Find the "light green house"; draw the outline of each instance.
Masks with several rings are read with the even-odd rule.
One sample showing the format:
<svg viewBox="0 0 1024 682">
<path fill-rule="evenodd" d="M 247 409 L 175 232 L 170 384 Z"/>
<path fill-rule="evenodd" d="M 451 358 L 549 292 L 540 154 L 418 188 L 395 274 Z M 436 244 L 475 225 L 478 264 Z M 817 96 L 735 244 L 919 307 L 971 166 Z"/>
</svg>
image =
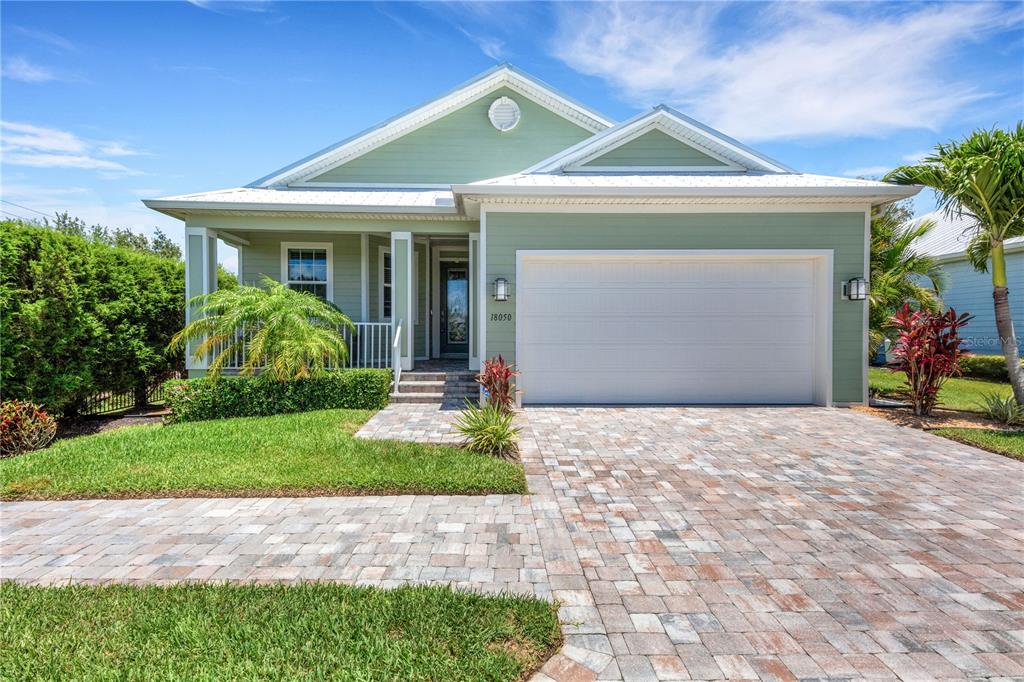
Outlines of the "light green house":
<svg viewBox="0 0 1024 682">
<path fill-rule="evenodd" d="M 866 278 L 870 208 L 915 194 L 916 188 L 799 173 L 665 106 L 617 124 L 510 66 L 501 65 L 432 101 L 240 188 L 146 200 L 146 206 L 186 221 L 187 296 L 215 288 L 217 239 L 238 247 L 240 279 L 249 284 L 264 274 L 329 299 L 358 322 L 351 363 L 408 371 L 438 357 L 471 369 L 499 353 L 519 368 L 518 386 L 524 403 L 681 403 L 838 404 L 863 402 L 866 395 L 866 303 L 855 294 L 858 278 Z M 193 361 L 189 373 L 202 374 L 204 365 Z"/>
</svg>

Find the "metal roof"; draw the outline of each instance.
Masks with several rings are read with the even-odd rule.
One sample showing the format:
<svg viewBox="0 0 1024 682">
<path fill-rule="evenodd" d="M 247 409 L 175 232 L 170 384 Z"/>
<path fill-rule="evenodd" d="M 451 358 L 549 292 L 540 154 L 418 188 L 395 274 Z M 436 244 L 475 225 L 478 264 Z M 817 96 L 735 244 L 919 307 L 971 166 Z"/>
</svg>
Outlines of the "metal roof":
<svg viewBox="0 0 1024 682">
<path fill-rule="evenodd" d="M 968 243 L 976 232 L 976 223 L 972 218 L 964 217 L 947 216 L 943 211 L 934 211 L 914 219 L 911 223 L 916 225 L 925 220 L 934 220 L 936 224 L 928 233 L 914 242 L 915 251 L 921 254 L 943 259 L 955 259 L 961 257 L 966 257 L 965 250 Z M 1024 246 L 1024 237 L 1016 237 L 1005 240 L 1005 245 L 1009 247 Z"/>
</svg>

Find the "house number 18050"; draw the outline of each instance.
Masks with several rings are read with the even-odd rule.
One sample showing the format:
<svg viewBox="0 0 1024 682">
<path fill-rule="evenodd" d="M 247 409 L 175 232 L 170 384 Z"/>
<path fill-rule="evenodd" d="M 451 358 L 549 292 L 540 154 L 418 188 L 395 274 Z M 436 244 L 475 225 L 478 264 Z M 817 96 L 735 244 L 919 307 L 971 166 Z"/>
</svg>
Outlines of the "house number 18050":
<svg viewBox="0 0 1024 682">
<path fill-rule="evenodd" d="M 490 321 L 506 322 L 512 320 L 512 313 L 490 313 Z"/>
</svg>

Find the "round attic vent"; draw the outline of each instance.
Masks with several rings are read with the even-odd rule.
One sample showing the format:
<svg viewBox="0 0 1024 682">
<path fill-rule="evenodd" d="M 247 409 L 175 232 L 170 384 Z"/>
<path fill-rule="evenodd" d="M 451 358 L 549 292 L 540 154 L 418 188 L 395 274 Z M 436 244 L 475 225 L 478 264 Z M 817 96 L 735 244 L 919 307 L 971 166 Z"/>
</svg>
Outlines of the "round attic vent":
<svg viewBox="0 0 1024 682">
<path fill-rule="evenodd" d="M 495 100 L 490 106 L 488 112 L 489 120 L 496 129 L 503 132 L 509 131 L 516 127 L 520 119 L 520 110 L 515 101 L 507 97 L 503 96 Z"/>
</svg>

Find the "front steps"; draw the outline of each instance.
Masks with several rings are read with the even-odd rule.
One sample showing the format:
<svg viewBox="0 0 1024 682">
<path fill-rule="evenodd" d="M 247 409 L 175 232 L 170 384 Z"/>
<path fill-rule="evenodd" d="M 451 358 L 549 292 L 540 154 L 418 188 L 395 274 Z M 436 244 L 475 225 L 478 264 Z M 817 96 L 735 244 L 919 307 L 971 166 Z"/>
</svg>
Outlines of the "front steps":
<svg viewBox="0 0 1024 682">
<path fill-rule="evenodd" d="M 431 404 L 452 403 L 461 405 L 467 398 L 474 400 L 479 397 L 479 385 L 474 382 L 475 373 L 469 370 L 447 371 L 421 371 L 413 370 L 401 373 L 398 392 L 390 395 L 391 403 L 414 403 Z"/>
</svg>

